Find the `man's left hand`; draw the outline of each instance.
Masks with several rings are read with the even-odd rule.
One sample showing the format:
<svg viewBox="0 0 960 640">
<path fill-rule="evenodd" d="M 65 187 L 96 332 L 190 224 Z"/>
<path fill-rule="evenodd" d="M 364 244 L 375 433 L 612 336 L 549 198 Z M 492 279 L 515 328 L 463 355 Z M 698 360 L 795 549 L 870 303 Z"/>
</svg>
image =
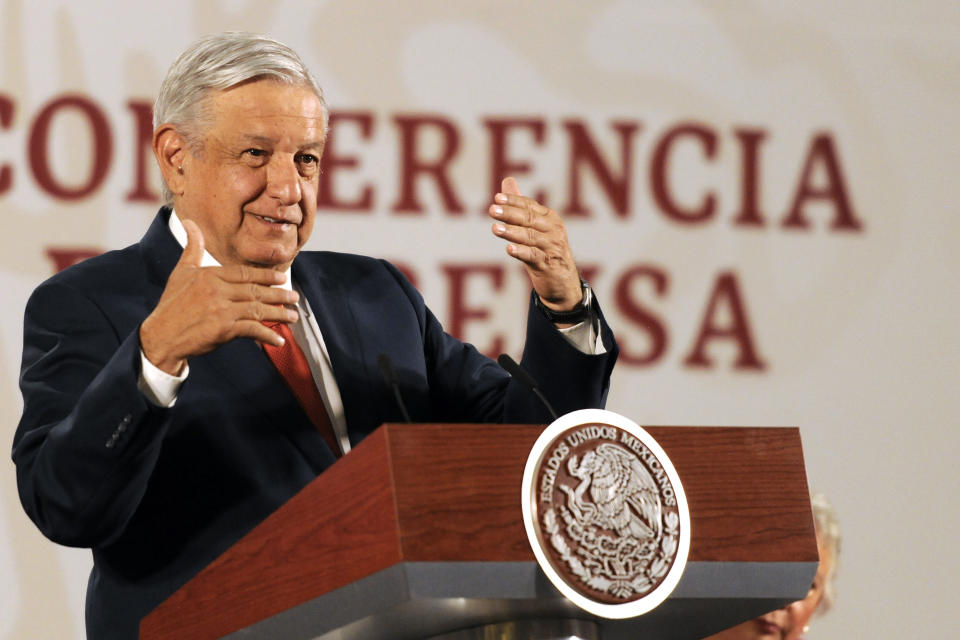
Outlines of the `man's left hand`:
<svg viewBox="0 0 960 640">
<path fill-rule="evenodd" d="M 556 311 L 567 311 L 573 309 L 582 300 L 582 289 L 578 271 L 574 261 L 563 222 L 555 211 L 521 194 L 515 178 L 507 177 L 501 183 L 502 192 L 495 195 L 494 204 L 489 207 L 489 215 L 496 220 L 492 228 L 494 234 L 509 241 L 506 249 L 509 255 L 524 263 L 532 284 L 543 304 Z"/>
</svg>

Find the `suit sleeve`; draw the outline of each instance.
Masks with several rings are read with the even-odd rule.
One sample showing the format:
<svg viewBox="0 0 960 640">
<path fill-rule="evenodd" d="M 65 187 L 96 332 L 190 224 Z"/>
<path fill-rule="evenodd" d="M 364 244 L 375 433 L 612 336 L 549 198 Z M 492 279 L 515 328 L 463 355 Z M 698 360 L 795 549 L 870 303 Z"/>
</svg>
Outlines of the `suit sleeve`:
<svg viewBox="0 0 960 640">
<path fill-rule="evenodd" d="M 68 285 L 50 281 L 37 289 L 28 301 L 24 325 L 24 348 L 20 382 L 25 408 L 14 439 L 13 453 L 21 502 L 30 517 L 47 537 L 61 544 L 73 546 L 100 546 L 118 537 L 142 499 L 170 420 L 170 410 L 155 407 L 137 390 L 140 348 L 137 329 L 129 335 L 118 335 L 108 317 L 92 300 Z"/>
<path fill-rule="evenodd" d="M 611 329 L 606 322 L 598 302 L 593 302 L 599 326 L 601 339 L 607 351 L 602 354 L 585 354 L 569 342 L 554 325 L 536 308 L 531 300 L 528 308 L 527 331 L 521 364 L 539 384 L 542 391 L 559 415 L 580 409 L 605 407 L 612 371 L 619 353 L 618 347 Z M 512 385 L 507 402 L 506 412 L 521 411 L 525 416 L 532 408 L 546 423 L 553 420 L 539 402 L 534 407 L 529 407 L 531 393 L 519 385 Z M 507 421 L 521 421 L 508 417 Z"/>
<path fill-rule="evenodd" d="M 418 293 L 393 267 L 389 267 L 418 311 L 421 319 L 426 366 L 431 393 L 432 419 L 441 421 L 464 422 L 549 423 L 552 417 L 536 396 L 509 376 L 496 362 L 481 354 L 472 346 L 445 333 L 440 323 L 424 304 Z M 525 346 L 521 363 L 538 382 L 543 393 L 559 413 L 586 408 L 602 408 L 605 403 L 612 370 L 618 354 L 618 349 L 612 333 L 597 305 L 599 326 L 606 353 L 596 355 L 584 354 L 568 341 L 552 323 L 530 303 Z"/>
</svg>

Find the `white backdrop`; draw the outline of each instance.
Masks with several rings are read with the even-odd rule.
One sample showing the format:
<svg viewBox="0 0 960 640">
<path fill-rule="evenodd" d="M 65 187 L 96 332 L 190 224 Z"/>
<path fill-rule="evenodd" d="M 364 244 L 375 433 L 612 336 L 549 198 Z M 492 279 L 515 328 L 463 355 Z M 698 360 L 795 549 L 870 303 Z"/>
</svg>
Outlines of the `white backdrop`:
<svg viewBox="0 0 960 640">
<path fill-rule="evenodd" d="M 940 637 L 955 608 L 960 559 L 955 547 L 958 519 L 958 320 L 958 189 L 952 176 L 960 165 L 960 5 L 949 0 L 770 3 L 563 1 L 474 3 L 169 1 L 142 7 L 134 3 L 0 0 L 0 287 L 7 313 L 0 326 L 0 423 L 10 443 L 22 406 L 18 388 L 23 306 L 31 290 L 71 253 L 122 247 L 138 239 L 156 211 L 158 178 L 140 143 L 138 121 L 174 56 L 199 35 L 233 28 L 265 32 L 297 48 L 320 79 L 339 119 L 330 151 L 344 162 L 326 167 L 329 193 L 309 247 L 361 252 L 395 259 L 412 271 L 431 306 L 448 327 L 487 351 L 499 336 L 514 354 L 520 347 L 526 284 L 482 215 L 497 168 L 508 164 L 526 191 L 544 193 L 550 205 L 564 212 L 579 264 L 593 269 L 591 280 L 624 350 L 607 405 L 643 424 L 800 425 L 810 482 L 834 501 L 844 533 L 836 610 L 813 626 L 814 639 Z M 20 509 L 11 461 L 0 472 L 0 634 L 9 638 L 82 638 L 82 610 L 89 551 L 60 548 L 42 538 Z"/>
</svg>

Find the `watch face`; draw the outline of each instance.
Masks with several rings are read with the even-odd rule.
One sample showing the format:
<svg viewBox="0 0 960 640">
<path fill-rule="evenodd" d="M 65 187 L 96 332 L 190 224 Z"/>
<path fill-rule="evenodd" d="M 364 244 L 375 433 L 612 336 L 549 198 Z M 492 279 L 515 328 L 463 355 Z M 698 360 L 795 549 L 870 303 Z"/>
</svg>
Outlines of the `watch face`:
<svg viewBox="0 0 960 640">
<path fill-rule="evenodd" d="M 592 301 L 592 289 L 588 283 L 581 280 L 582 285 L 583 297 L 581 303 L 585 308 L 590 308 Z"/>
</svg>

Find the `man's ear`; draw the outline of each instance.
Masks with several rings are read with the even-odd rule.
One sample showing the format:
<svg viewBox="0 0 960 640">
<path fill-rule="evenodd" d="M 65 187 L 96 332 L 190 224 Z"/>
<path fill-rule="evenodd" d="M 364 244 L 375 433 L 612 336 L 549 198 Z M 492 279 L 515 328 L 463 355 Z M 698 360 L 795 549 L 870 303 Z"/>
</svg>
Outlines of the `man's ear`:
<svg viewBox="0 0 960 640">
<path fill-rule="evenodd" d="M 176 196 L 182 195 L 185 185 L 184 162 L 188 160 L 189 155 L 186 140 L 182 134 L 176 130 L 172 124 L 162 124 L 154 131 L 153 140 L 153 150 L 163 178 L 171 192 Z"/>
</svg>

